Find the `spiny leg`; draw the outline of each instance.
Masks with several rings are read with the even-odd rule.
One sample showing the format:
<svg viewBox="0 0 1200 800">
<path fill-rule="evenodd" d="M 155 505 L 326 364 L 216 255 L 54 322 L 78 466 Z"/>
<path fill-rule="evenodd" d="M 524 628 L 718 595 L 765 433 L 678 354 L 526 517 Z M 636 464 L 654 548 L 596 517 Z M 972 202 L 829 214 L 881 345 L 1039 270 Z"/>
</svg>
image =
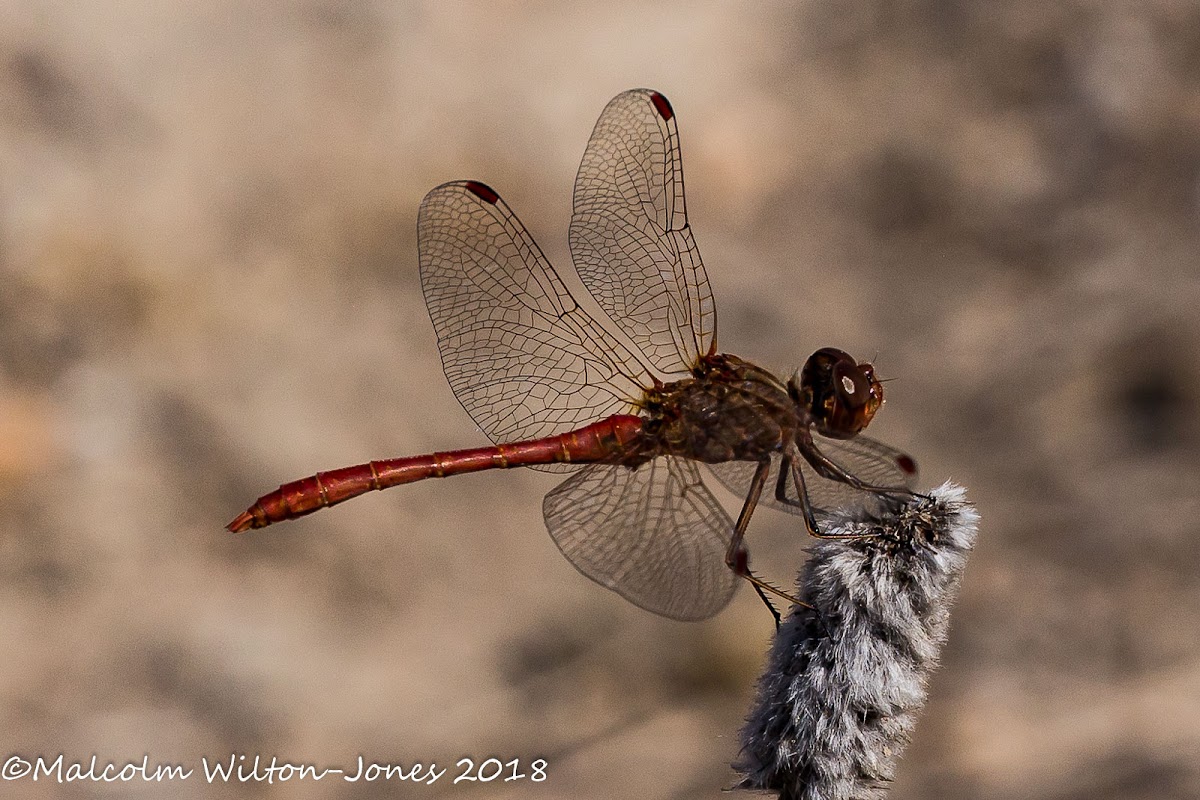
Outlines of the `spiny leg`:
<svg viewBox="0 0 1200 800">
<path fill-rule="evenodd" d="M 820 532 L 817 526 L 802 475 L 794 478 L 797 491 L 798 501 L 793 500 L 787 496 L 787 480 L 791 476 L 795 460 L 790 453 L 791 448 L 787 449 L 782 457 L 781 463 L 775 489 L 776 500 L 787 505 L 800 508 L 808 533 L 815 537 L 820 537 Z"/>
<path fill-rule="evenodd" d="M 775 491 L 776 499 L 783 504 L 800 508 L 809 535 L 822 539 L 856 539 L 861 537 L 857 535 L 833 534 L 822 533 L 816 523 L 812 507 L 809 500 L 803 476 L 798 460 L 798 454 L 794 446 L 784 449 Z M 817 620 L 827 636 L 832 636 L 823 613 L 807 603 L 800 604 L 815 611 Z M 788 472 L 792 474 L 797 493 L 798 501 L 791 500 L 786 494 Z"/>
<path fill-rule="evenodd" d="M 855 539 L 862 538 L 862 534 L 829 534 L 821 532 L 816 522 L 813 510 L 808 495 L 804 479 L 798 458 L 800 454 L 797 446 L 792 443 L 784 452 L 776 488 L 776 498 L 779 502 L 801 509 L 808 535 L 821 539 Z M 786 476 L 790 471 L 796 490 L 798 500 L 793 500 L 786 495 Z"/>
<path fill-rule="evenodd" d="M 798 440 L 798 449 L 805 459 L 820 476 L 830 480 L 835 480 L 846 484 L 858 490 L 880 494 L 925 497 L 905 487 L 889 487 L 872 485 L 865 482 L 843 468 L 820 451 L 811 437 L 807 436 Z"/>
<path fill-rule="evenodd" d="M 752 584 L 756 593 L 769 610 L 773 618 L 776 631 L 778 631 L 782 622 L 782 618 L 778 610 L 770 600 L 762 588 L 756 583 Z"/>
<path fill-rule="evenodd" d="M 780 615 L 766 596 L 768 592 L 794 605 L 808 606 L 753 574 L 749 567 L 749 558 L 747 549 L 743 543 L 744 536 L 753 512 L 760 497 L 770 470 L 770 461 L 765 461 L 758 464 L 740 514 L 736 523 L 725 558 L 726 565 L 736 574 L 751 582 L 760 598 L 772 613 L 778 629 L 780 622 Z"/>
</svg>

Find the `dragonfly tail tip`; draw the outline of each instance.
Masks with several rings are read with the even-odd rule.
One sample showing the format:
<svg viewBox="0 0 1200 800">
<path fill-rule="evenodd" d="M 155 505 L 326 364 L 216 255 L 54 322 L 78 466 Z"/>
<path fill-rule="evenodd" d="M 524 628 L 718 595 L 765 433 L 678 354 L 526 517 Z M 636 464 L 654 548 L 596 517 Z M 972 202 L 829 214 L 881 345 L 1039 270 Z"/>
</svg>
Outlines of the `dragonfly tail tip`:
<svg viewBox="0 0 1200 800">
<path fill-rule="evenodd" d="M 254 516 L 248 511 L 243 512 L 227 525 L 226 528 L 229 532 L 236 533 L 241 533 L 254 527 Z"/>
</svg>

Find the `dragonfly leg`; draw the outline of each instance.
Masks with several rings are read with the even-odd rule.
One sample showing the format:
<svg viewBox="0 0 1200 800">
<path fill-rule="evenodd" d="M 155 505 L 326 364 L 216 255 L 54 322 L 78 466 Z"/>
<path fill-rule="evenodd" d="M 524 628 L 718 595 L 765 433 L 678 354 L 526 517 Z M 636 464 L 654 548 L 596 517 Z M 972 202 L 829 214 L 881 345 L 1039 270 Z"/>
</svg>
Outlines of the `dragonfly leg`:
<svg viewBox="0 0 1200 800">
<path fill-rule="evenodd" d="M 821 477 L 847 484 L 859 490 L 883 494 L 924 497 L 916 492 L 905 487 L 887 487 L 868 484 L 855 476 L 830 459 L 818 449 L 815 443 L 810 438 L 799 441 L 798 449 L 805 459 Z"/>
<path fill-rule="evenodd" d="M 727 566 L 736 574 L 750 582 L 754 587 L 756 592 L 771 612 L 778 630 L 781 619 L 778 612 L 768 598 L 767 593 L 772 594 L 792 604 L 808 607 L 808 605 L 777 588 L 753 574 L 749 567 L 748 551 L 743 542 L 744 536 L 753 512 L 760 497 L 770 470 L 770 461 L 764 461 L 758 465 L 732 535 L 725 559 Z"/>
<path fill-rule="evenodd" d="M 743 539 L 751 517 L 760 497 L 770 469 L 770 463 L 765 461 L 758 464 L 750 485 L 748 492 L 734 529 L 725 557 L 726 565 L 736 573 L 741 574 L 745 567 L 745 557 L 739 557 L 739 552 L 744 550 Z"/>
<path fill-rule="evenodd" d="M 755 591 L 772 615 L 776 631 L 778 631 L 781 625 L 782 619 L 781 615 L 769 598 L 764 590 L 756 583 L 752 584 Z"/>
<path fill-rule="evenodd" d="M 802 471 L 798 459 L 800 455 L 798 447 L 793 445 L 784 451 L 782 462 L 776 487 L 776 499 L 781 503 L 801 509 L 806 528 L 810 536 L 821 539 L 855 539 L 862 538 L 862 534 L 831 534 L 822 532 L 816 522 L 814 514 L 808 495 Z M 798 500 L 793 500 L 786 495 L 786 482 L 789 471 L 795 486 Z"/>
<path fill-rule="evenodd" d="M 748 567 L 748 551 L 743 547 L 738 550 L 736 563 L 730 567 L 736 574 L 750 582 L 759 596 L 773 616 L 777 631 L 781 623 L 781 616 L 766 594 L 770 593 L 792 605 L 815 610 L 813 606 L 790 595 L 754 574 Z"/>
</svg>

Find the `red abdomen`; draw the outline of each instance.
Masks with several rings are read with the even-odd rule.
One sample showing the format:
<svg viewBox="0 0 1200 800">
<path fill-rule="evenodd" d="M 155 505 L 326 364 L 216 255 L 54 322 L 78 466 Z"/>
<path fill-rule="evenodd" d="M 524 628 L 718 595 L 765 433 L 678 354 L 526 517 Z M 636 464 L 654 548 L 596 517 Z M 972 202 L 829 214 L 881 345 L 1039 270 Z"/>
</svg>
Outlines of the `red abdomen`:
<svg viewBox="0 0 1200 800">
<path fill-rule="evenodd" d="M 239 532 L 302 516 L 368 492 L 424 479 L 492 469 L 551 463 L 585 463 L 620 460 L 641 437 L 642 419 L 631 415 L 616 415 L 579 429 L 550 437 L 494 446 L 378 461 L 316 474 L 284 485 L 262 497 L 227 526 L 230 531 Z"/>
</svg>

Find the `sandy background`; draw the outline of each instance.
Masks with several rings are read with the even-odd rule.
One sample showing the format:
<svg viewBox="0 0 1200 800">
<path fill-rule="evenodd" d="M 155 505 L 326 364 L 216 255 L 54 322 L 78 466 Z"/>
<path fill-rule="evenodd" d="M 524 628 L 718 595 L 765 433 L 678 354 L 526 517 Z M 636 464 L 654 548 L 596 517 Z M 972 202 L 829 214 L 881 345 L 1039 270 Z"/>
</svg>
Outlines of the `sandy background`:
<svg viewBox="0 0 1200 800">
<path fill-rule="evenodd" d="M 415 217 L 422 194 L 445 179 L 484 179 L 505 195 L 555 262 L 564 265 L 572 177 L 598 112 L 621 89 L 648 85 L 667 93 L 679 116 L 692 222 L 715 289 L 723 348 L 786 372 L 823 344 L 871 358 L 895 382 L 872 432 L 917 457 L 927 486 L 952 478 L 967 486 L 984 519 L 930 704 L 901 766 L 892 798 L 1194 798 L 1200 795 L 1200 57 L 1200 6 L 1186 2 L 1035 2 L 585 3 L 322 3 L 0 3 L 0 753 L 186 764 L 235 752 L 352 769 L 355 759 L 449 765 L 462 756 L 549 759 L 550 781 L 407 788 L 334 782 L 210 789 L 198 776 L 174 786 L 6 783 L 4 796 L 410 796 L 716 798 L 731 781 L 737 729 L 773 630 L 749 590 L 712 622 L 687 625 L 654 618 L 576 574 L 543 532 L 539 503 L 555 477 L 526 470 L 424 482 L 239 539 L 221 527 L 265 490 L 320 469 L 484 442 L 444 381 L 417 279 Z M 781 581 L 795 572 L 804 543 L 794 518 L 762 511 L 749 532 L 757 564 Z"/>
</svg>

